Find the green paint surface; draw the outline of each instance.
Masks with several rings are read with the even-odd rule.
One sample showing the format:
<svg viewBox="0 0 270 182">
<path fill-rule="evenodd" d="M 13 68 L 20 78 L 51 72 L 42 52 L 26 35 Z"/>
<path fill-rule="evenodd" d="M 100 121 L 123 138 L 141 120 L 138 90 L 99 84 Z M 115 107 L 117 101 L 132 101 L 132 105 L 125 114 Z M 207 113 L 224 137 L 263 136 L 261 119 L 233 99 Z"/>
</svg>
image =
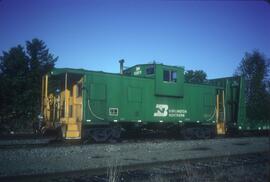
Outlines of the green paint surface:
<svg viewBox="0 0 270 182">
<path fill-rule="evenodd" d="M 210 80 L 204 84 L 192 84 L 184 82 L 184 67 L 169 66 L 160 64 L 143 64 L 137 65 L 125 70 L 123 75 L 117 74 L 66 68 L 52 70 L 49 76 L 57 78 L 61 75 L 63 80 L 63 74 L 83 76 L 83 120 L 84 124 L 95 124 L 113 122 L 141 122 L 145 123 L 156 122 L 173 122 L 211 124 L 215 124 L 216 118 L 216 95 L 224 90 L 224 103 L 225 109 L 222 116 L 226 122 L 226 127 L 247 130 L 269 129 L 269 121 L 249 121 L 246 117 L 246 111 L 244 89 L 245 83 L 242 77 L 230 77 Z M 171 81 L 164 81 L 164 70 L 172 72 L 175 72 L 175 80 Z"/>
</svg>

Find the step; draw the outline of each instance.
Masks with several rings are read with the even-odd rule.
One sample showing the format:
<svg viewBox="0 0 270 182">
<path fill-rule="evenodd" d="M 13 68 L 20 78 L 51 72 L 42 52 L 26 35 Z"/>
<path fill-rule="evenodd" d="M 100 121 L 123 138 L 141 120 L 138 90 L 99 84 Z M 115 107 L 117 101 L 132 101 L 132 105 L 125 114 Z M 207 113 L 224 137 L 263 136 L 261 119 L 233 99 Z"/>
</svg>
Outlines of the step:
<svg viewBox="0 0 270 182">
<path fill-rule="evenodd" d="M 74 130 L 70 130 L 66 131 L 66 137 L 67 139 L 78 138 L 80 137 L 80 132 L 77 130 L 78 131 Z"/>
<path fill-rule="evenodd" d="M 76 119 L 74 118 L 68 118 L 67 121 L 67 123 L 76 123 Z"/>
<path fill-rule="evenodd" d="M 74 118 L 69 118 L 63 117 L 59 119 L 61 120 L 60 121 L 63 123 L 73 123 L 71 124 L 76 123 L 76 119 Z"/>
<path fill-rule="evenodd" d="M 67 124 L 67 129 L 68 131 L 73 130 L 79 130 L 78 125 L 79 124 L 73 124 L 75 123 L 69 124 L 71 123 Z"/>
</svg>

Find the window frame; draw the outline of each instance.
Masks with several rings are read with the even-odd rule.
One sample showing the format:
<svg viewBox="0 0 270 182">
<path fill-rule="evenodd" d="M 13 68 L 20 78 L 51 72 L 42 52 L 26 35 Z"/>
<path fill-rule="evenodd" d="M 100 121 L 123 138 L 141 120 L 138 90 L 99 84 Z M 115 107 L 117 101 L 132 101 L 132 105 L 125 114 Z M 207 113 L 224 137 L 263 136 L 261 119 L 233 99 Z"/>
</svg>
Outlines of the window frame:
<svg viewBox="0 0 270 182">
<path fill-rule="evenodd" d="M 145 71 L 146 73 L 146 75 L 154 75 L 155 73 L 155 67 L 153 66 L 148 66 Z M 149 70 L 153 71 L 149 73 Z"/>
<path fill-rule="evenodd" d="M 176 70 L 164 69 L 163 70 L 163 82 L 168 83 L 177 83 L 177 72 Z M 167 73 L 166 77 L 165 76 L 165 72 L 167 72 L 166 75 Z M 167 77 L 169 78 L 165 79 Z"/>
</svg>

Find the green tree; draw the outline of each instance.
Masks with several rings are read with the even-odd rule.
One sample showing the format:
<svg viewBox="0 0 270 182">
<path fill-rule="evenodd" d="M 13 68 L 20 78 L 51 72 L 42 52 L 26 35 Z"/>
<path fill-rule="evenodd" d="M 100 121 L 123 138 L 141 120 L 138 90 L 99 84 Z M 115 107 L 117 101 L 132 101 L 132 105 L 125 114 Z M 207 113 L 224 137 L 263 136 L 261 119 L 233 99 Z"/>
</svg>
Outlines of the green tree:
<svg viewBox="0 0 270 182">
<path fill-rule="evenodd" d="M 53 68 L 55 63 L 57 60 L 49 51 L 43 41 L 38 39 L 34 39 L 31 41 L 27 41 L 25 50 L 21 45 L 11 48 L 8 52 L 4 51 L 2 56 L 0 56 L 0 79 L 1 77 L 0 86 L 0 124 L 3 125 L 3 124 L 8 125 L 14 129 L 19 128 L 23 128 L 30 127 L 40 111 L 41 85 L 41 78 L 44 73 L 49 71 Z"/>
<path fill-rule="evenodd" d="M 247 117 L 252 120 L 270 120 L 270 91 L 269 84 L 270 86 L 269 73 L 269 66 L 270 68 L 269 60 L 263 54 L 256 50 L 251 53 L 246 53 L 235 72 L 235 75 L 240 75 L 244 77 L 246 81 L 246 89 L 245 89 L 247 108 Z"/>
<path fill-rule="evenodd" d="M 12 48 L 7 52 L 3 52 L 3 56 L 0 57 L 1 63 L 0 61 L 1 77 L 1 107 L 0 111 L 1 117 L 1 123 L 6 122 L 10 123 L 5 123 L 15 128 L 16 122 L 16 118 L 21 119 L 25 119 L 25 116 L 27 116 L 27 111 L 26 107 L 21 107 L 24 105 L 26 97 L 25 98 L 26 91 L 28 92 L 27 82 L 27 78 L 29 70 L 28 65 L 28 59 L 22 46 L 18 45 L 17 47 Z"/>
<path fill-rule="evenodd" d="M 38 115 L 40 111 L 41 97 L 41 87 L 42 75 L 43 75 L 51 70 L 54 66 L 58 58 L 53 58 L 55 57 L 51 54 L 43 41 L 38 39 L 34 39 L 31 41 L 27 41 L 26 44 L 27 55 L 29 60 L 29 69 L 30 69 L 28 78 L 29 80 L 29 86 L 31 87 L 30 91 L 32 96 L 32 98 L 29 102 L 29 109 L 31 114 L 33 118 Z"/>
<path fill-rule="evenodd" d="M 207 79 L 207 74 L 202 70 L 194 70 L 196 71 L 191 70 L 187 70 L 185 73 L 184 78 L 185 76 L 185 82 L 190 83 L 204 83 L 207 81 L 206 77 Z"/>
</svg>

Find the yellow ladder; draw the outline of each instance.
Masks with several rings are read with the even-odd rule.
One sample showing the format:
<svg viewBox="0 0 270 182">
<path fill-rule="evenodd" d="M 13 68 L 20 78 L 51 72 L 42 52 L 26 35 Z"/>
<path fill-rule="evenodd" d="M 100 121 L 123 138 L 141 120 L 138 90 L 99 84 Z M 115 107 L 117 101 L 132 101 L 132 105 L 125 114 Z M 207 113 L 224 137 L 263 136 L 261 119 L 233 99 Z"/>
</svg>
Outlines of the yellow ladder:
<svg viewBox="0 0 270 182">
<path fill-rule="evenodd" d="M 217 134 L 220 135 L 224 135 L 225 133 L 225 123 L 226 119 L 225 116 L 226 112 L 225 114 L 224 95 L 224 90 L 222 90 L 221 94 L 219 93 L 217 94 L 216 99 L 216 126 Z M 221 119 L 220 113 L 224 114 L 223 115 L 223 116 Z M 222 98 L 219 97 L 221 96 Z M 221 103 L 220 101 L 221 99 Z"/>
</svg>

